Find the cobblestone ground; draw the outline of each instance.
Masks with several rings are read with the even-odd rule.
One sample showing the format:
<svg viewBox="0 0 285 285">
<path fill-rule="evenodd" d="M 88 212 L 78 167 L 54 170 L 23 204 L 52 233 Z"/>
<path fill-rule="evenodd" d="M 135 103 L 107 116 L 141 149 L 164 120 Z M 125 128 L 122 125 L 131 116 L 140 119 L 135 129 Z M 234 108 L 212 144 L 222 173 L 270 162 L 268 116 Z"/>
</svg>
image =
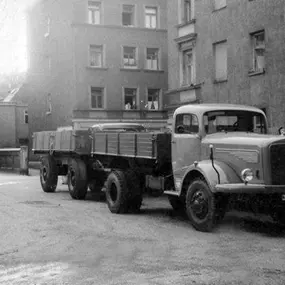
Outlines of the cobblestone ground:
<svg viewBox="0 0 285 285">
<path fill-rule="evenodd" d="M 174 284 L 178 285 L 183 284 L 285 284 L 285 259 L 284 230 L 269 221 L 230 213 L 218 229 L 213 233 L 203 233 L 195 231 L 189 224 L 186 218 L 173 212 L 165 198 L 145 198 L 140 215 L 115 215 L 110 213 L 104 201 L 100 201 L 89 193 L 86 201 L 76 201 L 71 199 L 65 185 L 59 185 L 57 193 L 49 194 L 42 192 L 37 172 L 28 177 L 4 173 L 0 173 L 0 284 L 69 284 L 73 285 L 104 284 Z"/>
</svg>

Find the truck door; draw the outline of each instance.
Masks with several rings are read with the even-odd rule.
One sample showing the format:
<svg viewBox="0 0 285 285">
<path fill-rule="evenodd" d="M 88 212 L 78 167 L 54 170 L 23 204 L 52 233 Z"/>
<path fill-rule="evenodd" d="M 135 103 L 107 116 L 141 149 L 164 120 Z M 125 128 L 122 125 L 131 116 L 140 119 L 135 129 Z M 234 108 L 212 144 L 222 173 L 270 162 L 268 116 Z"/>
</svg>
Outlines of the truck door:
<svg viewBox="0 0 285 285">
<path fill-rule="evenodd" d="M 201 138 L 199 134 L 199 126 L 198 119 L 196 115 L 187 113 L 188 114 L 177 114 L 175 120 L 174 125 L 174 129 L 172 139 L 172 166 L 174 175 L 175 187 L 176 191 L 180 191 L 182 179 L 188 167 L 193 164 L 195 160 L 199 161 L 201 153 Z"/>
</svg>

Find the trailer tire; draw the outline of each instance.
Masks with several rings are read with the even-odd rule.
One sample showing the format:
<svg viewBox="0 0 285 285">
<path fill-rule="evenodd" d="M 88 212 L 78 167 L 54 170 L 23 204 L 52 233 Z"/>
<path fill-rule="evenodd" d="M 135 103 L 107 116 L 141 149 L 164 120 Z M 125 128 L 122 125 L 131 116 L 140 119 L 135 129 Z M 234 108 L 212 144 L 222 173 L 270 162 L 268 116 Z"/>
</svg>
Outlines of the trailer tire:
<svg viewBox="0 0 285 285">
<path fill-rule="evenodd" d="M 52 156 L 49 155 L 45 156 L 41 159 L 40 172 L 40 180 L 43 191 L 51 193 L 51 192 L 55 192 L 57 186 L 58 180 L 58 171 L 55 159 Z"/>
<path fill-rule="evenodd" d="M 185 212 L 185 208 L 186 208 L 185 202 L 182 201 L 182 199 L 176 196 L 170 195 L 168 195 L 168 199 L 170 204 L 172 207 L 174 211 L 181 212 Z"/>
<path fill-rule="evenodd" d="M 81 200 L 85 199 L 85 197 L 87 193 L 87 169 L 86 165 L 83 160 L 77 159 L 72 159 L 68 169 L 68 184 L 69 192 L 72 198 L 74 199 Z"/>
<path fill-rule="evenodd" d="M 211 191 L 209 187 L 205 181 L 201 179 L 196 179 L 191 182 L 188 188 L 186 196 L 186 212 L 191 223 L 194 228 L 199 231 L 206 232 L 211 232 L 215 226 L 217 221 L 217 217 L 216 202 L 214 194 Z"/>
<path fill-rule="evenodd" d="M 106 186 L 106 199 L 109 210 L 113 213 L 120 214 L 127 213 L 129 207 L 130 195 L 129 188 L 128 190 L 126 178 L 123 171 L 112 171 L 109 175 L 107 179 Z"/>
</svg>

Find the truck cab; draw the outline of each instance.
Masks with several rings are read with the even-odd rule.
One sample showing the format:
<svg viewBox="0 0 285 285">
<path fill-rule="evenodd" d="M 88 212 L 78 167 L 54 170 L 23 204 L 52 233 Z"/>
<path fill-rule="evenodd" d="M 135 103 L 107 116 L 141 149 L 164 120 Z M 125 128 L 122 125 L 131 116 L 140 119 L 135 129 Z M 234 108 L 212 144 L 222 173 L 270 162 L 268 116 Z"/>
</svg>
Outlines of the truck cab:
<svg viewBox="0 0 285 285">
<path fill-rule="evenodd" d="M 201 229 L 207 224 L 207 216 L 210 211 L 209 207 L 219 208 L 222 213 L 228 204 L 229 198 L 237 200 L 243 199 L 243 204 L 255 202 L 254 208 L 260 211 L 269 213 L 279 220 L 284 216 L 285 184 L 285 160 L 281 158 L 285 153 L 285 139 L 281 136 L 269 135 L 267 120 L 263 111 L 257 108 L 248 106 L 225 104 L 199 104 L 195 105 L 187 105 L 179 108 L 174 112 L 172 140 L 172 164 L 175 192 L 186 205 L 189 217 L 195 227 Z M 204 215 L 198 215 L 204 211 Z"/>
</svg>

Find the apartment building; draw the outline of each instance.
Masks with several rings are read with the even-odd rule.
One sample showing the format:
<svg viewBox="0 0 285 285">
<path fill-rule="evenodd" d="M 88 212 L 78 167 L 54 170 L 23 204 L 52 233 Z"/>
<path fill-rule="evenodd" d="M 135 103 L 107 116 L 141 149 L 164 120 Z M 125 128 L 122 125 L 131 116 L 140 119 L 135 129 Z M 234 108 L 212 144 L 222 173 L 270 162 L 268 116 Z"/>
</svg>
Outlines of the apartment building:
<svg viewBox="0 0 285 285">
<path fill-rule="evenodd" d="M 27 12 L 28 52 L 29 71 L 27 81 L 20 93 L 21 100 L 29 104 L 30 127 L 31 131 L 46 130 L 68 125 L 72 125 L 77 129 L 85 129 L 96 123 L 118 121 L 143 123 L 148 128 L 159 129 L 165 126 L 167 117 L 163 109 L 164 104 L 163 94 L 167 89 L 167 3 L 163 0 L 100 0 L 96 1 L 80 0 L 63 0 L 59 1 L 43 0 L 38 2 Z"/>
<path fill-rule="evenodd" d="M 278 0 L 211 0 L 207 1 L 189 0 L 168 0 L 168 76 L 169 88 L 165 95 L 166 108 L 171 122 L 173 110 L 178 106 L 188 103 L 208 102 L 249 104 L 263 109 L 268 116 L 271 129 L 275 131 L 278 126 L 285 125 L 285 99 L 284 95 L 285 79 L 285 52 L 283 45 L 285 38 L 284 1 Z"/>
</svg>

